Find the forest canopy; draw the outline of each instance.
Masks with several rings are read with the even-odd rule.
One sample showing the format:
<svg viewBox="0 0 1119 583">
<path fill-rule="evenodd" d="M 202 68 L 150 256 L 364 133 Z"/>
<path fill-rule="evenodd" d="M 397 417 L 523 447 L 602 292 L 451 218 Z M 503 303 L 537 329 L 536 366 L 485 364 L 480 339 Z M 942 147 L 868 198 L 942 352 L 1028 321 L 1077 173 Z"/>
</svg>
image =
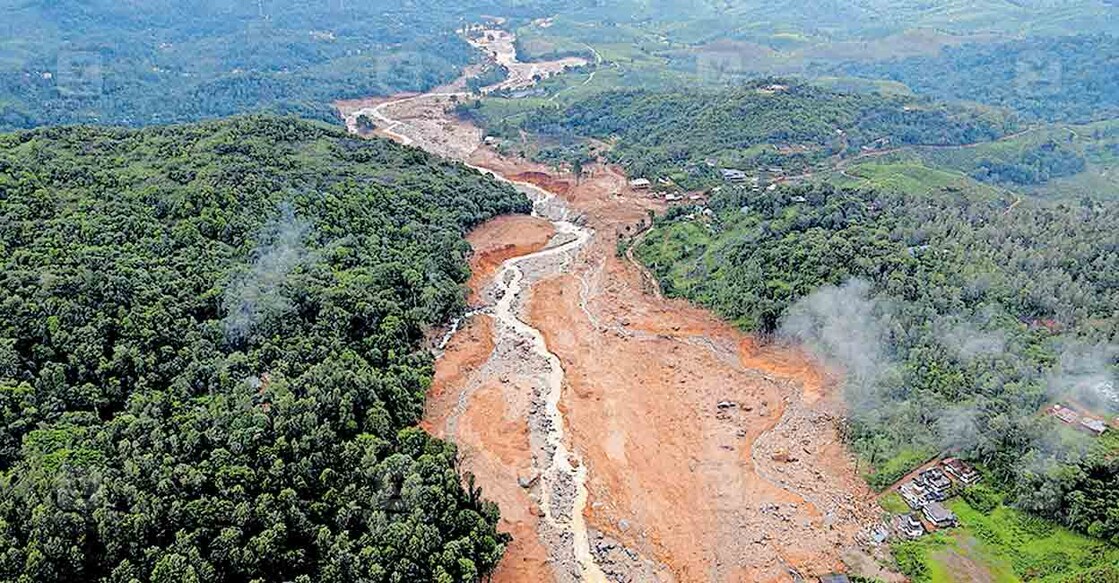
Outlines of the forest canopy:
<svg viewBox="0 0 1119 583">
<path fill-rule="evenodd" d="M 476 581 L 495 566 L 508 539 L 495 531 L 498 509 L 456 471 L 456 449 L 415 429 L 432 372 L 431 356 L 421 345 L 424 331 L 463 309 L 467 228 L 497 214 L 529 210 L 526 197 L 463 166 L 381 140 L 359 140 L 329 126 L 275 117 L 247 117 L 205 124 L 134 130 L 74 127 L 0 135 L 0 459 L 0 579 L 8 581 L 298 581 L 303 582 Z"/>
<path fill-rule="evenodd" d="M 877 79 L 899 81 L 917 92 L 940 100 L 971 101 L 1014 109 L 1029 119 L 1057 122 L 1089 122 L 1119 116 L 1119 37 L 1101 34 L 1058 37 L 1033 37 L 1000 43 L 966 45 L 945 48 L 939 55 L 905 58 L 876 63 L 849 63 L 828 72 Z"/>
</svg>

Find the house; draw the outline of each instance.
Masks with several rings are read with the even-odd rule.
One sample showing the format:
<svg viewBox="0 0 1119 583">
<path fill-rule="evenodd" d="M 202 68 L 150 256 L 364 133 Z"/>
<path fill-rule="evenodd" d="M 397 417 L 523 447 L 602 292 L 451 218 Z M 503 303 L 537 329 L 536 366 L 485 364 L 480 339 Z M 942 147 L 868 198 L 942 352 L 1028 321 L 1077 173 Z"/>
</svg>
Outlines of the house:
<svg viewBox="0 0 1119 583">
<path fill-rule="evenodd" d="M 951 488 L 952 482 L 940 468 L 933 467 L 919 473 L 918 479 L 923 482 L 927 489 L 938 492 L 945 491 Z"/>
<path fill-rule="evenodd" d="M 920 485 L 925 489 L 925 501 L 944 501 L 949 497 L 949 493 L 952 483 L 950 479 L 938 468 L 930 468 L 919 473 L 914 482 Z"/>
<path fill-rule="evenodd" d="M 683 196 L 678 194 L 668 194 L 665 196 L 665 200 L 669 202 L 673 202 L 683 200 Z"/>
<path fill-rule="evenodd" d="M 838 573 L 824 575 L 819 578 L 820 583 L 850 583 L 850 579 L 847 575 Z"/>
<path fill-rule="evenodd" d="M 869 530 L 869 535 L 870 539 L 874 544 L 879 545 L 883 544 L 890 538 L 891 530 L 887 524 L 879 523 Z"/>
<path fill-rule="evenodd" d="M 884 149 L 891 145 L 892 141 L 890 137 L 883 137 L 874 141 L 870 144 L 862 147 L 862 151 L 873 151 L 877 150 Z"/>
<path fill-rule="evenodd" d="M 930 488 L 926 487 L 925 500 L 929 502 L 933 501 L 942 502 L 948 499 L 949 495 L 949 490 L 945 489 L 943 490 Z"/>
<path fill-rule="evenodd" d="M 1091 434 L 1097 437 L 1102 435 L 1107 431 L 1108 427 L 1105 421 L 1089 415 L 1082 415 L 1072 408 L 1059 404 L 1054 404 L 1046 410 L 1046 413 L 1057 418 L 1062 422 L 1073 427 Z"/>
<path fill-rule="evenodd" d="M 745 172 L 737 169 L 724 168 L 720 171 L 725 182 L 738 183 L 747 181 L 749 177 Z"/>
<path fill-rule="evenodd" d="M 1090 433 L 1097 437 L 1103 435 L 1108 429 L 1107 425 L 1101 420 L 1092 418 L 1084 417 L 1080 422 L 1079 426 L 1081 429 Z"/>
<path fill-rule="evenodd" d="M 924 507 L 922 511 L 926 519 L 939 528 L 944 528 L 954 526 L 958 523 L 956 516 L 939 502 L 935 501 L 930 501 Z"/>
<path fill-rule="evenodd" d="M 630 187 L 635 190 L 647 190 L 651 187 L 651 183 L 648 179 L 642 178 L 631 180 Z"/>
<path fill-rule="evenodd" d="M 915 257 L 923 252 L 927 251 L 932 247 L 929 245 L 921 245 L 917 246 L 911 246 L 907 248 L 907 252 L 910 256 Z"/>
<path fill-rule="evenodd" d="M 1055 404 L 1046 411 L 1051 415 L 1057 418 L 1066 424 L 1075 426 L 1080 423 L 1080 415 L 1075 411 L 1069 408 L 1059 404 Z"/>
<path fill-rule="evenodd" d="M 911 540 L 919 538 L 926 533 L 925 528 L 916 515 L 911 513 L 902 515 L 895 516 L 893 520 L 893 527 L 898 536 L 902 538 Z"/>
<path fill-rule="evenodd" d="M 942 461 L 942 465 L 947 473 L 961 483 L 965 485 L 971 485 L 981 481 L 981 476 L 974 468 L 962 461 L 956 458 L 947 458 Z"/>
<path fill-rule="evenodd" d="M 918 484 L 914 481 L 909 481 L 904 483 L 899 487 L 898 492 L 906 503 L 915 510 L 921 510 L 927 503 L 927 492 L 923 485 Z"/>
</svg>

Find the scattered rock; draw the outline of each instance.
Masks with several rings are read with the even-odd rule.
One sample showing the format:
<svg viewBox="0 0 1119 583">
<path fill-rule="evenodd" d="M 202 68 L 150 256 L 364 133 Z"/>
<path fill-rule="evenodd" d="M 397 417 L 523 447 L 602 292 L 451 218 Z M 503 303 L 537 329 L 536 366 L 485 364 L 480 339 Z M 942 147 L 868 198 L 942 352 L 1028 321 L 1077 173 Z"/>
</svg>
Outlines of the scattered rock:
<svg viewBox="0 0 1119 583">
<path fill-rule="evenodd" d="M 793 463 L 798 461 L 798 459 L 790 455 L 788 451 L 784 450 L 779 450 L 770 456 L 772 460 L 781 463 Z"/>
<path fill-rule="evenodd" d="M 538 474 L 532 473 L 534 474 L 519 476 L 518 479 L 518 484 L 521 488 L 526 489 L 530 488 L 536 484 L 539 478 Z"/>
</svg>

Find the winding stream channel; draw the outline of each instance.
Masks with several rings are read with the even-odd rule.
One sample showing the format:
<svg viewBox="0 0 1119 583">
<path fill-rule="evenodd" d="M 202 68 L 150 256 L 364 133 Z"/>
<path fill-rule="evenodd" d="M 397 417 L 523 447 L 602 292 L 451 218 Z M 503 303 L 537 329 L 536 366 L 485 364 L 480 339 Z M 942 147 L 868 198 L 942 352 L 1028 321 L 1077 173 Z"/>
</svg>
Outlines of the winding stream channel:
<svg viewBox="0 0 1119 583">
<path fill-rule="evenodd" d="M 532 184 L 512 180 L 491 170 L 463 162 L 469 167 L 513 186 L 533 201 L 532 215 L 549 220 L 557 232 L 553 240 L 560 242 L 542 250 L 505 261 L 495 278 L 497 300 L 491 313 L 500 328 L 527 342 L 534 354 L 546 362 L 540 394 L 543 407 L 543 455 L 533 457 L 540 484 L 542 518 L 557 535 L 551 539 L 568 548 L 549 549 L 553 556 L 573 556 L 578 565 L 577 580 L 598 583 L 608 581 L 592 555 L 584 513 L 588 497 L 586 485 L 587 469 L 576 452 L 570 451 L 565 441 L 565 422 L 560 404 L 565 382 L 565 373 L 559 358 L 548 349 L 543 334 L 517 316 L 517 304 L 524 291 L 525 265 L 545 259 L 576 254 L 592 239 L 593 231 L 574 223 L 566 206 L 551 193 Z M 405 103 L 423 100 L 470 96 L 466 93 L 442 92 L 407 97 L 382 103 L 366 111 L 381 127 L 382 133 L 406 145 L 423 146 L 397 128 L 409 128 L 407 121 L 393 119 L 388 112 Z M 459 327 L 459 322 L 455 322 L 443 345 Z M 570 263 L 564 260 L 558 271 Z"/>
<path fill-rule="evenodd" d="M 499 297 L 493 315 L 500 326 L 507 327 L 530 341 L 533 352 L 547 361 L 546 384 L 543 393 L 546 434 L 545 439 L 545 459 L 539 468 L 543 495 L 541 506 L 545 518 L 556 531 L 566 534 L 560 538 L 571 541 L 573 553 L 580 566 L 583 581 L 605 582 L 606 578 L 592 556 L 584 514 L 587 501 L 587 466 L 581 463 L 573 464 L 578 458 L 574 452 L 569 452 L 564 439 L 565 422 L 559 405 L 563 390 L 565 373 L 559 358 L 548 349 L 542 333 L 520 319 L 515 312 L 515 303 L 522 293 L 522 285 L 525 275 L 522 265 L 546 257 L 569 253 L 577 253 L 592 237 L 591 231 L 563 218 L 546 216 L 539 210 L 547 208 L 554 195 L 532 185 L 514 183 L 517 187 L 534 199 L 534 215 L 548 218 L 556 228 L 557 236 L 573 237 L 567 242 L 527 255 L 506 261 L 498 275 Z M 565 497 L 562 490 L 570 483 L 574 489 L 574 497 Z"/>
</svg>

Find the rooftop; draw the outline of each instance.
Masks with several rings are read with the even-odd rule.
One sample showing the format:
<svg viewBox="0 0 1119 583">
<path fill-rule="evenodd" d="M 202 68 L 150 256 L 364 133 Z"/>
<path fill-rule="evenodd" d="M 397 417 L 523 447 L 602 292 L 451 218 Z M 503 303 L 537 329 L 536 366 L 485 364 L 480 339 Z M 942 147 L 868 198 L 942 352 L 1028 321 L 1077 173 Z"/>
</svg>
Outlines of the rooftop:
<svg viewBox="0 0 1119 583">
<path fill-rule="evenodd" d="M 935 523 L 939 523 L 955 521 L 956 519 L 955 515 L 941 504 L 935 501 L 930 501 L 924 508 L 924 512 L 929 519 Z"/>
<path fill-rule="evenodd" d="M 1108 428 L 1106 424 L 1101 420 L 1095 419 L 1083 418 L 1080 423 L 1083 427 L 1094 433 L 1101 434 L 1105 432 Z"/>
</svg>

